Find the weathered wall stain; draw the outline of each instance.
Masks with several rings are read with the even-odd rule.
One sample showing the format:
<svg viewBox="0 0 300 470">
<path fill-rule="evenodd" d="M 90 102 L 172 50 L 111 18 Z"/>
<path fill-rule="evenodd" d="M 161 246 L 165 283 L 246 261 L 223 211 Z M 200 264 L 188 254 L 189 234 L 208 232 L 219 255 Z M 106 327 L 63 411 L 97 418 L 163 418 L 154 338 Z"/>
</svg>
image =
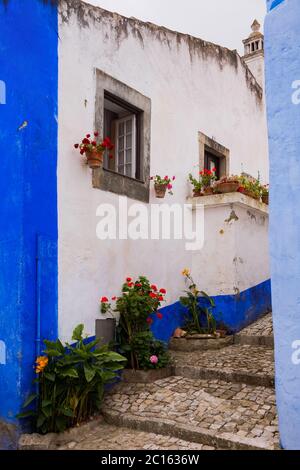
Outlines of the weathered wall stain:
<svg viewBox="0 0 300 470">
<path fill-rule="evenodd" d="M 232 67 L 237 71 L 240 66 L 244 70 L 246 83 L 248 87 L 256 96 L 259 103 L 262 103 L 263 91 L 248 67 L 242 60 L 236 50 L 233 51 L 229 49 L 203 40 L 190 35 L 174 31 L 162 26 L 159 26 L 149 22 L 144 22 L 133 17 L 127 18 L 123 16 L 83 2 L 80 0 L 59 0 L 60 7 L 59 9 L 62 22 L 67 23 L 73 15 L 76 15 L 78 23 L 82 28 L 89 28 L 91 24 L 100 23 L 104 22 L 109 23 L 119 45 L 124 40 L 131 34 L 140 41 L 142 47 L 144 47 L 145 39 L 150 34 L 157 40 L 165 45 L 170 49 L 175 46 L 178 50 L 184 43 L 187 45 L 191 62 L 198 58 L 204 60 L 212 58 L 217 62 L 221 70 L 226 64 Z"/>
<path fill-rule="evenodd" d="M 233 210 L 232 210 L 228 219 L 225 220 L 225 222 L 229 224 L 230 223 L 236 221 L 240 220 L 239 219 L 239 217 L 237 216 L 235 211 Z"/>
</svg>

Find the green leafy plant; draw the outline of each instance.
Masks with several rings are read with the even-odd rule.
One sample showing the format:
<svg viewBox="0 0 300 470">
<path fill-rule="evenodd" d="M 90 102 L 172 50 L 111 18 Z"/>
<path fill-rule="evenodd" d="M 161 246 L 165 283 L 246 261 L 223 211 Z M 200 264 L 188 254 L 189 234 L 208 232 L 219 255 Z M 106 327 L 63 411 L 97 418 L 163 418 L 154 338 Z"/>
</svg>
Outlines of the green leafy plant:
<svg viewBox="0 0 300 470">
<path fill-rule="evenodd" d="M 212 310 L 215 306 L 214 300 L 203 291 L 199 291 L 196 284 L 193 279 L 189 270 L 185 269 L 182 273 L 189 288 L 185 292 L 185 296 L 180 297 L 180 303 L 189 310 L 189 316 L 186 320 L 186 324 L 184 328 L 186 328 L 190 334 L 209 334 L 216 335 L 216 321 L 213 315 Z M 200 297 L 205 298 L 210 306 L 204 307 L 199 304 Z"/>
<path fill-rule="evenodd" d="M 118 353 L 108 350 L 108 346 L 103 346 L 99 349 L 95 349 L 97 342 L 96 340 L 86 344 L 83 337 L 84 325 L 78 325 L 73 332 L 72 340 L 77 342 L 73 345 L 67 343 L 65 348 L 61 341 L 45 341 L 46 348 L 44 352 L 45 356 L 37 357 L 36 366 L 37 380 L 39 388 L 39 393 L 30 396 L 22 406 L 26 409 L 36 403 L 36 409 L 30 409 L 18 415 L 18 418 L 32 417 L 37 431 L 43 434 L 50 432 L 61 432 L 86 420 L 94 413 L 100 409 L 104 392 L 104 388 L 106 384 L 114 382 L 118 376 L 118 371 L 124 367 L 126 359 Z"/>
<path fill-rule="evenodd" d="M 261 187 L 261 193 L 262 197 L 270 196 L 269 195 L 269 185 L 264 185 L 262 186 Z"/>
<path fill-rule="evenodd" d="M 170 195 L 173 195 L 173 183 L 175 180 L 176 179 L 174 175 L 173 177 L 165 176 L 164 178 L 159 175 L 154 176 L 156 177 L 150 177 L 150 180 L 153 181 L 155 186 L 159 186 L 166 187 L 167 190 Z"/>
<path fill-rule="evenodd" d="M 207 188 L 211 187 L 212 183 L 216 181 L 217 180 L 216 173 L 216 168 L 211 169 L 213 170 L 204 169 L 199 173 L 200 175 L 200 177 L 203 188 Z"/>
<path fill-rule="evenodd" d="M 244 192 L 248 193 L 248 195 L 253 197 L 257 199 L 260 199 L 262 190 L 262 187 L 259 178 L 257 179 L 243 175 L 239 177 L 239 178 L 240 185 L 239 192 Z"/>
<path fill-rule="evenodd" d="M 194 178 L 192 174 L 189 174 L 189 180 L 193 187 L 193 189 L 194 193 L 199 194 L 201 193 L 203 185 L 202 186 L 202 181 L 198 180 L 195 178 Z"/>
<path fill-rule="evenodd" d="M 117 329 L 117 340 L 121 353 L 127 357 L 129 365 L 132 369 L 156 369 L 164 367 L 168 361 L 168 357 L 164 343 L 155 340 L 150 329 L 153 322 L 154 314 L 158 320 L 163 320 L 163 315 L 158 311 L 161 305 L 165 300 L 166 290 L 162 288 L 159 290 L 156 285 L 151 285 L 148 279 L 141 275 L 135 282 L 129 276 L 122 288 L 122 294 L 119 298 L 113 297 L 112 300 L 116 302 L 114 307 L 109 301 L 107 297 L 102 297 L 101 302 L 101 313 L 119 314 L 119 321 Z"/>
</svg>

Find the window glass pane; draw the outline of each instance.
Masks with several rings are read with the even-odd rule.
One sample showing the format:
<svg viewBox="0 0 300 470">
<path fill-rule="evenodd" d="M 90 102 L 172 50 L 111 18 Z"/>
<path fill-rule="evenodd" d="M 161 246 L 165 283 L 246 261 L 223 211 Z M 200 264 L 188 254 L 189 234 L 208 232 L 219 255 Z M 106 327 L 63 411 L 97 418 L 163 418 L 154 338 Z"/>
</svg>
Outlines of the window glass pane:
<svg viewBox="0 0 300 470">
<path fill-rule="evenodd" d="M 123 174 L 124 174 L 125 167 L 121 165 L 119 165 L 118 168 L 118 173 Z"/>
<path fill-rule="evenodd" d="M 124 137 L 119 137 L 118 141 L 118 145 L 119 151 L 123 151 L 124 149 Z"/>
<path fill-rule="evenodd" d="M 126 176 L 132 177 L 132 165 L 130 164 L 128 165 L 127 163 L 126 168 Z"/>
<path fill-rule="evenodd" d="M 119 134 L 120 136 L 124 135 L 124 124 L 126 123 L 122 122 L 119 124 Z"/>
<path fill-rule="evenodd" d="M 132 161 L 132 150 L 130 149 L 128 150 L 126 150 L 126 163 L 131 163 Z"/>
<path fill-rule="evenodd" d="M 124 164 L 124 154 L 123 150 L 121 153 L 119 150 L 118 155 L 118 162 L 119 166 L 125 165 Z"/>
<path fill-rule="evenodd" d="M 126 122 L 126 132 L 127 134 L 132 133 L 132 119 L 131 119 L 127 121 Z"/>
<path fill-rule="evenodd" d="M 132 148 L 132 134 L 128 134 L 126 137 L 126 148 L 129 149 L 127 148 Z"/>
</svg>

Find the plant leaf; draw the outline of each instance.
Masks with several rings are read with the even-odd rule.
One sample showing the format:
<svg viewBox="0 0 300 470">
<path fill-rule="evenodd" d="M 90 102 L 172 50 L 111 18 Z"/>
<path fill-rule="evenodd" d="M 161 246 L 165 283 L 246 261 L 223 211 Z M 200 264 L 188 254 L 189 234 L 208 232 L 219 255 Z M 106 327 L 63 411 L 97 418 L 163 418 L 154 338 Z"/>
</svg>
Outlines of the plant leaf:
<svg viewBox="0 0 300 470">
<path fill-rule="evenodd" d="M 79 324 L 73 331 L 72 340 L 77 341 L 81 341 L 83 338 L 84 325 L 83 324 Z"/>
<path fill-rule="evenodd" d="M 84 371 L 86 380 L 88 383 L 92 381 L 95 376 L 96 372 L 96 369 L 93 367 L 87 364 L 84 364 Z"/>
<path fill-rule="evenodd" d="M 31 404 L 37 397 L 37 395 L 35 394 L 31 394 L 26 400 L 23 405 L 23 408 L 25 408 Z"/>
</svg>

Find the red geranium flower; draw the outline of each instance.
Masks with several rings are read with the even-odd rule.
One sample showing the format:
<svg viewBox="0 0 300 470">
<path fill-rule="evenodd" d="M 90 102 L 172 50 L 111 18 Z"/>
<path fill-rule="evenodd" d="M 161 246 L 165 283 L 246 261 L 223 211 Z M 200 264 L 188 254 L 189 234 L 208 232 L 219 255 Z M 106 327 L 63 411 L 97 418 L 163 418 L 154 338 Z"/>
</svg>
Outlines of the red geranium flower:
<svg viewBox="0 0 300 470">
<path fill-rule="evenodd" d="M 157 290 L 157 286 L 155 285 L 151 285 L 151 289 L 156 292 Z"/>
<path fill-rule="evenodd" d="M 108 298 L 106 297 L 102 297 L 101 299 L 101 303 L 107 303 L 108 302 Z"/>
<path fill-rule="evenodd" d="M 112 296 L 112 301 L 114 301 L 118 298 L 115 296 L 113 298 Z"/>
<path fill-rule="evenodd" d="M 156 299 L 157 297 L 157 295 L 152 292 L 148 295 L 153 299 Z"/>
<path fill-rule="evenodd" d="M 161 294 L 158 298 L 159 301 L 163 301 L 164 299 L 164 298 Z"/>
<path fill-rule="evenodd" d="M 79 148 L 79 144 L 74 144 L 74 146 L 76 149 Z"/>
<path fill-rule="evenodd" d="M 88 134 L 85 136 L 89 139 L 90 138 L 90 134 Z"/>
<path fill-rule="evenodd" d="M 166 289 L 162 288 L 161 290 L 160 288 L 160 293 L 162 294 L 166 294 Z"/>
<path fill-rule="evenodd" d="M 150 317 L 148 317 L 146 321 L 150 326 L 153 322 L 153 319 Z"/>
<path fill-rule="evenodd" d="M 132 280 L 132 278 L 128 277 L 126 279 L 127 282 L 131 282 Z"/>
<path fill-rule="evenodd" d="M 96 130 L 96 132 L 94 132 L 94 136 L 97 137 L 99 136 L 99 134 Z"/>
</svg>

